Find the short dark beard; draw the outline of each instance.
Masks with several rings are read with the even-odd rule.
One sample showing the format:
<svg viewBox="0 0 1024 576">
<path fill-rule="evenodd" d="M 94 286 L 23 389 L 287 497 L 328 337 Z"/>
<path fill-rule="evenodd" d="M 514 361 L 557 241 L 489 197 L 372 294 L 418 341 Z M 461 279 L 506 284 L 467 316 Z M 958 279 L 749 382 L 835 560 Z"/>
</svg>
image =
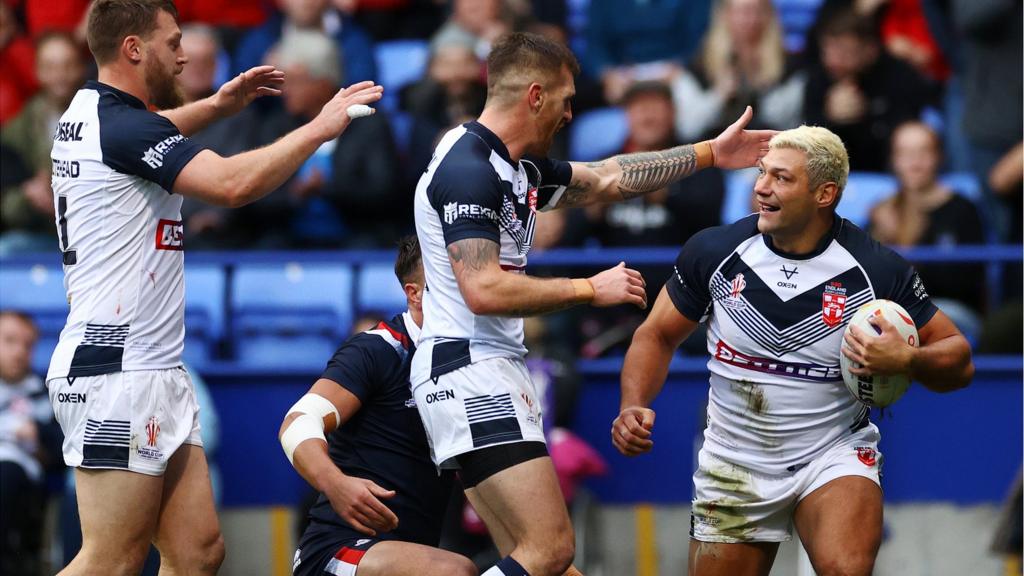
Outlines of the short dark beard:
<svg viewBox="0 0 1024 576">
<path fill-rule="evenodd" d="M 156 58 L 150 58 L 145 66 L 145 82 L 149 94 L 150 104 L 159 110 L 169 110 L 182 106 L 185 101 L 184 93 L 172 72 L 165 74 Z"/>
</svg>

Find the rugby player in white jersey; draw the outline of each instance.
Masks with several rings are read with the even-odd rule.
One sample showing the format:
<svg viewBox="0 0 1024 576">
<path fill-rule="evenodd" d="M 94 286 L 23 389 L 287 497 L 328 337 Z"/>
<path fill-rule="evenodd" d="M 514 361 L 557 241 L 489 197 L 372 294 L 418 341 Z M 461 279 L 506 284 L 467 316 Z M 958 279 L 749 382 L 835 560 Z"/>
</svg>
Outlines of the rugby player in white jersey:
<svg viewBox="0 0 1024 576">
<path fill-rule="evenodd" d="M 557 575 L 569 569 L 575 552 L 572 527 L 544 441 L 539 401 L 524 364 L 522 317 L 555 311 L 579 304 L 610 306 L 625 303 L 646 307 L 644 284 L 639 274 L 621 264 L 588 279 L 534 278 L 524 273 L 533 236 L 536 211 L 623 200 L 654 191 L 712 164 L 725 168 L 751 167 L 766 151 L 771 132 L 742 130 L 753 114 L 751 110 L 714 140 L 655 152 L 623 155 L 587 164 L 556 161 L 545 157 L 555 133 L 571 120 L 577 62 L 566 46 L 536 35 L 515 33 L 496 42 L 487 60 L 488 100 L 479 120 L 454 128 L 441 139 L 415 193 L 415 219 L 425 268 L 424 327 L 410 375 L 415 397 L 437 467 L 458 469 L 470 501 L 487 525 L 503 557 L 486 575 Z"/>
<path fill-rule="evenodd" d="M 779 133 L 772 140 L 754 188 L 760 211 L 735 223 L 701 231 L 686 243 L 648 318 L 635 334 L 622 371 L 621 412 L 612 425 L 612 442 L 624 455 L 633 456 L 652 450 L 655 412 L 649 407 L 663 386 L 675 348 L 703 322 L 708 323 L 710 386 L 707 426 L 695 476 L 688 573 L 700 576 L 768 575 L 780 541 L 788 540 L 794 523 L 816 572 L 822 575 L 870 575 L 882 536 L 879 431 L 868 419 L 868 410 L 847 391 L 839 371 L 840 351 L 864 367 L 853 371 L 859 375 L 907 373 L 933 391 L 944 392 L 966 387 L 973 375 L 970 346 L 949 319 L 933 305 L 912 266 L 835 212 L 850 168 L 842 140 L 825 128 L 805 126 Z M 919 330 L 920 348 L 909 345 L 885 319 L 874 320 L 878 338 L 855 330 L 843 343 L 844 328 L 859 305 L 881 297 L 904 306 Z"/>
<path fill-rule="evenodd" d="M 221 206 L 239 206 L 256 200 L 280 186 L 323 143 L 339 136 L 349 124 L 348 106 L 370 104 L 380 98 L 381 88 L 362 82 L 337 93 L 318 117 L 267 147 L 225 158 L 194 144 L 187 137 L 220 117 L 238 112 L 259 95 L 277 95 L 284 76 L 272 67 L 255 67 L 227 83 L 213 96 L 181 108 L 175 78 L 188 60 L 181 50 L 176 8 L 170 0 L 97 0 L 92 3 L 87 28 L 88 43 L 99 67 L 99 81 L 85 84 L 60 120 L 52 152 L 57 231 L 63 258 L 69 315 L 48 371 L 47 383 L 55 414 L 65 434 L 64 460 L 75 469 L 83 547 L 62 574 L 137 574 L 153 542 L 161 553 L 161 574 L 215 574 L 223 559 L 224 552 L 199 431 L 198 407 L 190 380 L 180 362 L 183 343 L 183 232 L 180 211 L 183 194 Z"/>
</svg>

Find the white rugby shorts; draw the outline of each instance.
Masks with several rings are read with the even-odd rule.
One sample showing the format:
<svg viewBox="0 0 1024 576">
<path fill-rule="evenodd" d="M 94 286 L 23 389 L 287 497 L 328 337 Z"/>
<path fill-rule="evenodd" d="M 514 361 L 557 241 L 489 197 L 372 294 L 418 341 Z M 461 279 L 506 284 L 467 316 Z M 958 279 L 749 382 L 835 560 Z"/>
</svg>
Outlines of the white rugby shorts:
<svg viewBox="0 0 1024 576">
<path fill-rule="evenodd" d="M 844 438 L 805 466 L 792 473 L 765 474 L 725 461 L 702 449 L 698 456 L 698 468 L 694 475 L 695 496 L 692 504 L 690 536 L 698 541 L 731 543 L 742 542 L 778 542 L 791 540 L 794 511 L 799 501 L 830 481 L 845 476 L 862 476 L 880 485 L 880 474 L 883 457 L 877 450 L 879 434 L 875 425 L 870 425 Z"/>
<path fill-rule="evenodd" d="M 458 468 L 454 457 L 483 447 L 517 442 L 532 441 L 545 442 L 540 402 L 524 361 L 519 358 L 492 358 L 473 363 L 417 385 L 413 390 L 413 395 L 429 441 L 433 462 L 440 468 Z"/>
<path fill-rule="evenodd" d="M 56 418 L 64 433 L 63 454 L 67 466 L 93 469 L 119 469 L 159 476 L 164 473 L 169 459 L 182 444 L 201 446 L 199 410 L 191 379 L 183 367 L 166 369 L 120 372 L 95 376 L 53 379 L 46 383 Z"/>
</svg>

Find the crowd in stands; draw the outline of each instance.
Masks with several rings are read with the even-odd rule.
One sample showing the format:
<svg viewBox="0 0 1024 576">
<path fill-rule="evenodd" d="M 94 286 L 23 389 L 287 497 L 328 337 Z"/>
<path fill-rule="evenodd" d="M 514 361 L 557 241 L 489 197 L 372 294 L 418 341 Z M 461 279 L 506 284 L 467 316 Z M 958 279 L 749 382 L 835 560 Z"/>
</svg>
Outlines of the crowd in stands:
<svg viewBox="0 0 1024 576">
<path fill-rule="evenodd" d="M 227 79 L 252 66 L 268 62 L 285 71 L 287 80 L 282 98 L 261 99 L 237 116 L 212 125 L 194 138 L 223 155 L 269 143 L 315 114 L 339 87 L 369 78 L 385 84 L 386 95 L 377 114 L 354 123 L 340 139 L 325 144 L 278 193 L 242 209 L 229 212 L 186 200 L 183 212 L 189 249 L 315 249 L 391 247 L 397 237 L 412 230 L 412 193 L 441 133 L 480 114 L 486 95 L 485 58 L 494 39 L 511 30 L 531 30 L 571 45 L 582 63 L 574 109 L 577 120 L 614 110 L 623 136 L 601 124 L 597 138 L 609 154 L 654 149 L 712 137 L 752 104 L 755 127 L 786 129 L 805 123 L 827 126 L 846 142 L 854 172 L 891 173 L 893 184 L 864 223 L 881 242 L 899 246 L 1021 243 L 1022 5 L 1012 0 L 391 0 L 177 0 L 188 64 L 179 78 L 187 101 L 206 97 Z M 0 150 L 2 154 L 0 255 L 54 250 L 55 242 L 48 153 L 56 121 L 78 86 L 96 71 L 82 38 L 89 0 L 0 0 Z M 544 216 L 535 244 L 538 249 L 560 246 L 679 246 L 697 230 L 722 222 L 729 175 L 712 169 L 655 194 L 618 205 Z M 978 281 L 986 275 L 975 265 L 921 266 L 931 295 L 957 303 L 974 322 L 989 310 Z M 939 183 L 941 174 L 970 173 L 981 194 L 973 197 Z M 551 156 L 570 157 L 573 123 L 557 138 Z"/>
</svg>

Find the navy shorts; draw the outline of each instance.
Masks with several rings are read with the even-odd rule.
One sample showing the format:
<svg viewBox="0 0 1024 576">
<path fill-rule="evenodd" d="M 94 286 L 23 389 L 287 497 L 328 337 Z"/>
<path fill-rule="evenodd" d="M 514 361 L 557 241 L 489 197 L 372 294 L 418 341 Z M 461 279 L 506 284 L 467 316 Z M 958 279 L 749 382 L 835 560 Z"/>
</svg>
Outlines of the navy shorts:
<svg viewBox="0 0 1024 576">
<path fill-rule="evenodd" d="M 302 536 L 295 554 L 292 572 L 294 576 L 356 576 L 358 565 L 366 551 L 381 540 L 369 537 L 348 527 L 329 525 L 312 522 Z"/>
</svg>

